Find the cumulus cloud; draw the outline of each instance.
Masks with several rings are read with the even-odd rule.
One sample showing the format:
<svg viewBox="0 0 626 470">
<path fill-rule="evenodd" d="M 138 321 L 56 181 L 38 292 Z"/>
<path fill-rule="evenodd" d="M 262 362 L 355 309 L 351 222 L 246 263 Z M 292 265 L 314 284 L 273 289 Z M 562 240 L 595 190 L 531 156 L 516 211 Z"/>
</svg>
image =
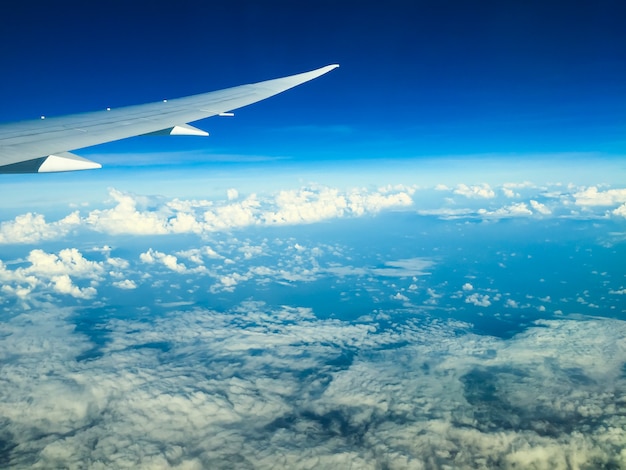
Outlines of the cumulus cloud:
<svg viewBox="0 0 626 470">
<path fill-rule="evenodd" d="M 196 264 L 203 264 L 205 259 L 205 258 L 214 259 L 223 259 L 224 257 L 216 252 L 214 249 L 209 246 L 204 246 L 200 248 L 193 248 L 176 252 L 177 255 L 190 261 Z"/>
<path fill-rule="evenodd" d="M 553 212 L 543 204 L 535 200 L 530 200 L 530 204 L 533 209 L 537 212 L 543 215 L 549 215 Z"/>
<path fill-rule="evenodd" d="M 344 192 L 328 187 L 313 187 L 281 191 L 276 194 L 262 197 L 252 193 L 240 201 L 238 191 L 233 189 L 227 190 L 227 201 L 187 200 L 176 199 L 168 201 L 163 198 L 142 196 L 110 188 L 110 197 L 114 207 L 90 210 L 84 217 L 75 212 L 56 222 L 47 223 L 43 216 L 30 213 L 18 217 L 13 221 L 3 223 L 0 227 L 0 243 L 27 243 L 64 236 L 71 228 L 80 227 L 110 234 L 158 235 L 186 233 L 200 234 L 258 225 L 283 225 L 312 223 L 334 218 L 347 217 L 357 217 L 395 207 L 412 206 L 412 195 L 416 189 L 399 185 L 370 190 L 357 188 Z"/>
<path fill-rule="evenodd" d="M 111 252 L 104 252 L 108 257 L 102 261 L 88 260 L 77 248 L 65 248 L 56 253 L 37 249 L 31 250 L 24 261 L 8 266 L 0 260 L 0 280 L 3 284 L 3 292 L 26 300 L 34 292 L 44 293 L 48 290 L 81 299 L 92 299 L 97 293 L 96 286 L 102 282 L 107 276 L 117 276 L 117 272 L 107 272 L 106 267 L 111 266 L 123 269 L 128 268 L 128 262 L 120 258 L 112 258 L 108 256 Z M 89 285 L 80 286 L 76 284 L 76 280 L 81 280 L 82 285 L 86 283 Z"/>
<path fill-rule="evenodd" d="M 233 188 L 229 188 L 227 191 L 227 196 L 228 200 L 234 200 L 238 198 L 239 196 L 239 194 L 237 190 Z"/>
<path fill-rule="evenodd" d="M 488 307 L 491 305 L 490 296 L 488 295 L 483 295 L 476 293 L 475 293 L 466 297 L 465 302 L 468 303 L 472 304 L 476 306 L 484 307 Z"/>
<path fill-rule="evenodd" d="M 626 203 L 620 206 L 612 211 L 613 214 L 618 216 L 625 217 L 626 219 Z"/>
<path fill-rule="evenodd" d="M 512 189 L 505 187 L 501 188 L 501 189 L 506 198 L 511 198 L 520 197 L 519 193 L 514 192 Z"/>
<path fill-rule="evenodd" d="M 455 194 L 458 194 L 468 198 L 485 198 L 487 199 L 495 197 L 495 193 L 492 188 L 487 184 L 485 183 L 480 185 L 473 185 L 459 184 L 454 191 Z"/>
<path fill-rule="evenodd" d="M 609 189 L 605 191 L 600 190 L 595 186 L 591 186 L 583 190 L 574 193 L 575 203 L 580 206 L 608 206 L 626 202 L 626 188 L 614 189 Z"/>
<path fill-rule="evenodd" d="M 183 264 L 178 262 L 177 257 L 173 255 L 164 253 L 150 248 L 149 250 L 139 255 L 140 260 L 144 263 L 148 264 L 152 264 L 156 263 L 161 264 L 171 270 L 180 273 L 187 271 L 187 267 Z"/>
<path fill-rule="evenodd" d="M 115 189 L 110 189 L 110 195 L 116 206 L 109 209 L 95 210 L 91 211 L 83 221 L 89 226 L 98 231 L 114 234 L 120 234 L 124 233 L 141 235 L 144 234 L 163 234 L 167 233 L 166 227 L 168 214 L 161 211 L 155 211 L 147 210 L 141 207 L 147 205 L 147 198 L 138 196 L 120 191 Z"/>
<path fill-rule="evenodd" d="M 137 286 L 135 281 L 127 279 L 120 281 L 115 281 L 111 284 L 115 287 L 120 288 L 118 289 L 130 290 L 135 289 Z"/>
<path fill-rule="evenodd" d="M 29 212 L 16 217 L 11 221 L 5 221 L 0 223 L 0 244 L 33 243 L 65 236 L 67 233 L 80 224 L 80 218 L 78 212 L 73 212 L 56 222 L 48 223 L 43 215 Z"/>
<path fill-rule="evenodd" d="M 91 287 L 79 288 L 78 286 L 74 285 L 69 275 L 64 274 L 52 276 L 50 280 L 53 288 L 58 293 L 70 295 L 76 298 L 88 299 L 94 297 L 97 292 L 95 288 Z"/>
<path fill-rule="evenodd" d="M 102 263 L 87 260 L 78 249 L 71 248 L 61 250 L 58 254 L 52 253 L 48 253 L 39 249 L 32 250 L 26 259 L 32 264 L 28 271 L 34 273 L 48 276 L 55 275 L 67 275 L 71 274 L 75 276 L 93 278 L 97 278 L 103 271 Z"/>
<path fill-rule="evenodd" d="M 391 299 L 406 302 L 410 301 L 409 300 L 409 298 L 403 294 L 402 294 L 399 292 L 391 296 Z"/>
</svg>

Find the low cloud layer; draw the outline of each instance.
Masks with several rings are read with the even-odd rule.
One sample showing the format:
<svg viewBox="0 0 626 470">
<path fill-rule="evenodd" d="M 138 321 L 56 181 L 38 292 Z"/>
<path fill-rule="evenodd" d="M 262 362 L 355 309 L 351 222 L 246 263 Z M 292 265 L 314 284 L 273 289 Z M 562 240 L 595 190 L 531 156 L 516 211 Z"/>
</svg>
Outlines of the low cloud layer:
<svg viewBox="0 0 626 470">
<path fill-rule="evenodd" d="M 61 466 L 160 468 L 302 468 L 310 467 L 409 468 L 455 467 L 558 468 L 626 465 L 624 420 L 626 384 L 622 368 L 626 350 L 624 322 L 613 320 L 547 320 L 508 340 L 471 334 L 468 324 L 425 317 L 407 320 L 405 311 L 392 327 L 382 318 L 394 318 L 399 312 L 380 312 L 380 320 L 352 323 L 335 320 L 319 320 L 311 309 L 292 307 L 273 308 L 250 301 L 226 312 L 200 309 L 174 311 L 152 320 L 110 319 L 97 327 L 106 333 L 106 341 L 95 344 L 88 335 L 74 331 L 72 310 L 43 305 L 17 316 L 0 326 L 4 339 L 0 346 L 3 369 L 1 414 L 4 466 L 51 468 Z"/>
</svg>

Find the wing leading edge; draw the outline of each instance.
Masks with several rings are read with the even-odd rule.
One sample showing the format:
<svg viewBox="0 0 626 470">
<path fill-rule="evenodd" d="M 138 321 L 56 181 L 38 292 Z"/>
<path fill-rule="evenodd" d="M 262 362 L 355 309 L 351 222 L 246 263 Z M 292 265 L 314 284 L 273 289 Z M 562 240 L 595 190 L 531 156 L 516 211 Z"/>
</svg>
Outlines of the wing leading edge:
<svg viewBox="0 0 626 470">
<path fill-rule="evenodd" d="M 144 134 L 164 134 L 209 135 L 187 123 L 217 115 L 228 115 L 231 111 L 268 98 L 325 74 L 339 66 L 335 64 L 307 72 L 276 79 L 264 81 L 196 95 L 153 103 L 123 107 L 122 108 L 12 123 L 0 124 L 0 173 L 34 173 L 68 171 L 101 168 L 99 164 L 69 152 L 73 150 Z"/>
</svg>

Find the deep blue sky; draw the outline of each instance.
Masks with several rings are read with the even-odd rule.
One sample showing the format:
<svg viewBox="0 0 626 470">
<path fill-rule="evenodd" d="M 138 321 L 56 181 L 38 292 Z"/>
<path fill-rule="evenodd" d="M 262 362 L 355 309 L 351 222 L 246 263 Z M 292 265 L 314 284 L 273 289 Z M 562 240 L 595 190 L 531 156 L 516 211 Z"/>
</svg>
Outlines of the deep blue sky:
<svg viewBox="0 0 626 470">
<path fill-rule="evenodd" d="M 137 2 L 17 2 L 4 7 L 0 22 L 0 57 L 2 61 L 0 121 L 9 121 L 138 103 L 208 91 L 304 71 L 331 63 L 341 63 L 341 69 L 298 89 L 238 112 L 235 120 L 212 119 L 200 124 L 213 135 L 208 139 L 136 139 L 96 149 L 100 152 L 112 152 L 205 149 L 210 153 L 271 155 L 298 158 L 353 158 L 500 153 L 513 154 L 575 152 L 624 153 L 626 129 L 626 4 L 620 1 L 559 2 L 445 1 L 327 1 L 305 2 L 279 1 L 181 1 Z"/>
</svg>

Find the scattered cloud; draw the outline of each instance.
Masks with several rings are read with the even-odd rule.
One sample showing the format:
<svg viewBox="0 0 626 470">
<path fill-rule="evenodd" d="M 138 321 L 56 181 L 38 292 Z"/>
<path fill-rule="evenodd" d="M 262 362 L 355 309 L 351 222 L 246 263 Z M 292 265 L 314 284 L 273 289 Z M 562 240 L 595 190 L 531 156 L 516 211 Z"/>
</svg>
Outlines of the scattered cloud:
<svg viewBox="0 0 626 470">
<path fill-rule="evenodd" d="M 476 293 L 466 296 L 465 303 L 469 303 L 481 307 L 487 307 L 491 306 L 490 295 L 483 295 Z"/>
<path fill-rule="evenodd" d="M 239 196 L 239 195 L 238 191 L 234 188 L 229 188 L 227 191 L 227 197 L 229 201 L 236 200 Z"/>
<path fill-rule="evenodd" d="M 543 215 L 549 215 L 553 212 L 543 204 L 535 200 L 530 200 L 530 204 L 532 208 L 533 209 L 537 212 Z"/>
<path fill-rule="evenodd" d="M 609 189 L 605 191 L 601 191 L 595 186 L 591 186 L 583 190 L 577 192 L 572 195 L 575 199 L 575 204 L 581 206 L 606 206 L 615 205 L 621 203 L 626 203 L 626 188 L 622 189 Z"/>
<path fill-rule="evenodd" d="M 374 275 L 389 277 L 407 277 L 420 276 L 429 274 L 427 270 L 435 265 L 434 259 L 428 258 L 418 258 L 405 259 L 394 261 L 389 261 L 384 263 L 384 267 L 372 269 L 371 271 Z"/>
<path fill-rule="evenodd" d="M 43 215 L 30 212 L 16 217 L 11 221 L 0 222 L 0 244 L 35 243 L 46 240 L 49 240 L 65 236 L 74 228 L 80 225 L 80 218 L 77 211 L 75 211 L 55 222 L 48 223 Z"/>
<path fill-rule="evenodd" d="M 173 255 L 154 250 L 151 247 L 149 250 L 139 255 L 140 260 L 144 263 L 151 264 L 157 263 L 162 265 L 173 271 L 180 273 L 187 271 L 187 267 L 183 264 L 178 262 L 177 257 Z"/>
<path fill-rule="evenodd" d="M 614 215 L 624 217 L 626 218 L 626 203 L 624 204 L 623 204 L 611 212 L 614 214 Z"/>
<path fill-rule="evenodd" d="M 137 287 L 136 282 L 132 280 L 126 279 L 125 280 L 119 281 L 114 281 L 111 285 L 120 289 L 129 290 L 136 289 Z"/>
<path fill-rule="evenodd" d="M 507 299 L 506 303 L 504 304 L 508 307 L 513 308 L 519 308 L 519 306 L 518 302 L 512 299 Z"/>
<path fill-rule="evenodd" d="M 49 253 L 40 249 L 32 250 L 21 264 L 25 265 L 11 269 L 0 260 L 0 279 L 3 283 L 3 292 L 12 294 L 25 299 L 35 288 L 48 289 L 58 293 L 82 299 L 93 298 L 97 292 L 94 287 L 104 276 L 104 262 L 98 262 L 87 260 L 76 248 L 68 248 L 55 253 Z M 85 279 L 89 281 L 90 286 L 80 287 L 74 284 L 74 279 Z"/>
<path fill-rule="evenodd" d="M 477 212 L 479 216 L 486 218 L 500 218 L 511 217 L 528 216 L 533 215 L 532 211 L 528 207 L 526 203 L 520 202 L 521 203 L 516 203 L 499 208 L 495 210 L 479 209 Z"/>
<path fill-rule="evenodd" d="M 491 187 L 485 183 L 480 185 L 473 185 L 459 184 L 453 192 L 456 194 L 461 195 L 468 198 L 482 198 L 489 199 L 495 197 L 495 193 Z"/>
</svg>

